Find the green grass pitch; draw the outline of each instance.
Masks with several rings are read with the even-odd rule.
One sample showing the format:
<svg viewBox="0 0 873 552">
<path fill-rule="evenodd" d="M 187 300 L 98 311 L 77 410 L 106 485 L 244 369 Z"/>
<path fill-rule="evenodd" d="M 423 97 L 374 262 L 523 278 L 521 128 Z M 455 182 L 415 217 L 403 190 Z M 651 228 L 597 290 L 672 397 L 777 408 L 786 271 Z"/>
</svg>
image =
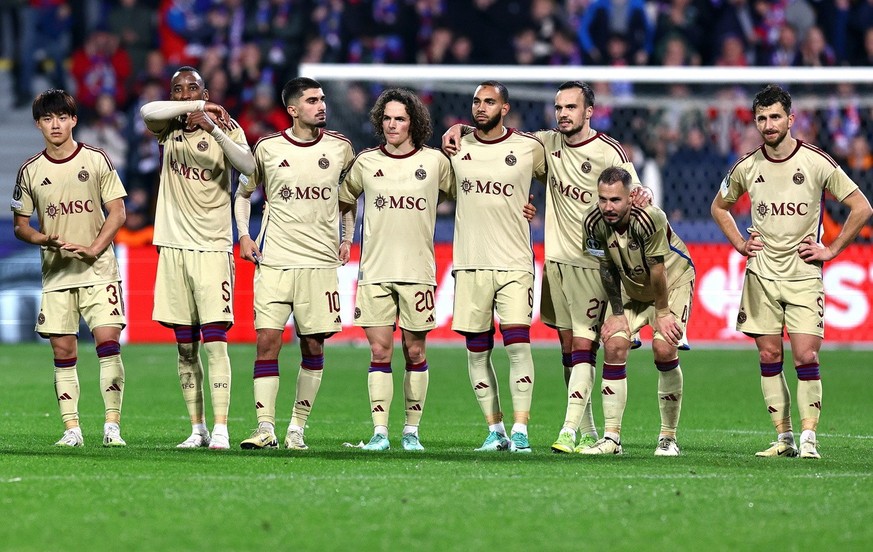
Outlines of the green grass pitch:
<svg viewBox="0 0 873 552">
<path fill-rule="evenodd" d="M 873 428 L 869 396 L 873 370 L 870 352 L 833 350 L 822 352 L 825 410 L 819 433 L 822 461 L 754 458 L 774 437 L 761 397 L 756 356 L 750 344 L 745 350 L 695 350 L 682 354 L 685 393 L 679 437 L 683 455 L 677 459 L 653 457 L 659 424 L 656 390 L 657 377 L 649 351 L 633 352 L 629 364 L 629 401 L 623 428 L 623 457 L 595 458 L 552 454 L 549 448 L 562 423 L 566 398 L 558 351 L 552 347 L 534 348 L 537 374 L 530 432 L 534 454 L 474 453 L 487 432 L 469 384 L 462 348 L 430 347 L 430 389 L 421 430 L 425 453 L 406 453 L 400 448 L 399 433 L 402 427 L 402 360 L 395 358 L 395 399 L 391 414 L 391 452 L 368 453 L 342 445 L 368 439 L 371 434 L 366 382 L 367 348 L 328 345 L 324 381 L 306 433 L 310 451 L 243 451 L 235 447 L 255 427 L 251 375 L 254 346 L 231 345 L 234 374 L 230 424 L 232 451 L 175 450 L 174 446 L 190 433 L 175 371 L 175 351 L 173 346 L 125 346 L 123 352 L 127 378 L 122 427 L 127 449 L 102 449 L 102 418 L 96 357 L 90 344 L 80 349 L 81 421 L 87 446 L 67 451 L 51 446 L 62 430 L 52 389 L 51 350 L 46 343 L 0 347 L 0 550 L 537 550 L 541 549 L 678 550 L 870 550 L 873 545 Z M 290 411 L 299 352 L 293 343 L 283 349 L 277 432 L 281 441 Z M 494 356 L 503 392 L 505 410 L 509 410 L 505 352 L 498 346 Z M 791 369 L 785 371 L 793 395 L 796 379 Z M 602 425 L 599 395 L 594 400 L 598 425 Z"/>
</svg>

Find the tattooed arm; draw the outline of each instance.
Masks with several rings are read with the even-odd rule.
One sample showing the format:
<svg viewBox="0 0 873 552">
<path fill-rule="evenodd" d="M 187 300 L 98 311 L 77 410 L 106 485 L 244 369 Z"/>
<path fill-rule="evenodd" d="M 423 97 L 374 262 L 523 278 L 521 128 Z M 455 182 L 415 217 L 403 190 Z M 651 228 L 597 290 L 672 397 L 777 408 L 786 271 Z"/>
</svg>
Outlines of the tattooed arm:
<svg viewBox="0 0 873 552">
<path fill-rule="evenodd" d="M 602 282 L 606 291 L 612 314 L 604 320 L 601 330 L 601 337 L 604 344 L 617 332 L 624 331 L 630 337 L 629 325 L 623 309 L 620 274 L 617 266 L 609 260 L 605 259 L 601 259 L 600 264 L 600 274 Z"/>
</svg>

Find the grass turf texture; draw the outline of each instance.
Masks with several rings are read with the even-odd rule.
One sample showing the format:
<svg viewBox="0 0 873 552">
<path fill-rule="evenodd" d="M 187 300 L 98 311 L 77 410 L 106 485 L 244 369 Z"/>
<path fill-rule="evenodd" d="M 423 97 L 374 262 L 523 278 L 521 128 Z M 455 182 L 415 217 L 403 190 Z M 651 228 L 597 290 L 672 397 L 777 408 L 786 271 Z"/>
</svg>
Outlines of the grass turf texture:
<svg viewBox="0 0 873 552">
<path fill-rule="evenodd" d="M 649 351 L 634 351 L 629 362 L 629 401 L 623 428 L 624 456 L 607 458 L 552 454 L 549 448 L 562 423 L 566 398 L 559 353 L 553 348 L 534 348 L 537 376 L 530 433 L 534 454 L 474 453 L 488 432 L 469 385 L 463 349 L 433 347 L 429 350 L 430 388 L 421 430 L 425 453 L 403 452 L 399 434 L 403 424 L 402 360 L 395 358 L 395 397 L 391 414 L 391 452 L 370 454 L 341 444 L 369 439 L 371 432 L 366 380 L 367 349 L 328 346 L 324 379 L 306 436 L 310 451 L 241 451 L 237 444 L 255 427 L 251 374 L 254 346 L 230 346 L 234 372 L 230 426 L 232 451 L 176 450 L 189 431 L 175 369 L 175 348 L 164 346 L 125 346 L 123 352 L 127 375 L 122 427 L 127 449 L 104 449 L 97 362 L 90 344 L 80 349 L 81 421 L 87 446 L 74 450 L 51 447 L 62 431 L 52 387 L 51 351 L 47 344 L 0 347 L 0 515 L 0 550 L 229 550 L 285 548 L 313 550 L 508 550 L 601 548 L 635 550 L 666 549 L 868 549 L 873 541 L 873 470 L 868 389 L 873 373 L 869 352 L 823 351 L 825 412 L 818 434 L 822 461 L 754 458 L 774 437 L 760 392 L 755 351 L 693 351 L 682 354 L 685 392 L 679 438 L 683 454 L 680 458 L 654 458 L 659 422 L 656 395 L 657 374 Z M 296 345 L 286 345 L 281 359 L 283 376 L 277 412 L 277 435 L 281 443 L 289 416 L 299 355 Z M 506 411 L 510 409 L 505 352 L 498 346 L 494 355 Z M 603 431 L 599 395 L 595 396 L 595 415 Z M 796 377 L 788 369 L 789 387 L 794 395 Z"/>
</svg>

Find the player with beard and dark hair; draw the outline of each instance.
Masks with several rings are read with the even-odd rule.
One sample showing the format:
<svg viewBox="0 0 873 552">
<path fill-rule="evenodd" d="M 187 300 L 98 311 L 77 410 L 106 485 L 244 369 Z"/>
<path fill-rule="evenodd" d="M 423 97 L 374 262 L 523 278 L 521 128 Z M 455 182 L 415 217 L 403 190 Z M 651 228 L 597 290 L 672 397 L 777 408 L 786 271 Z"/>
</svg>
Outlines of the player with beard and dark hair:
<svg viewBox="0 0 873 552">
<path fill-rule="evenodd" d="M 534 367 L 530 347 L 530 328 L 533 306 L 533 276 L 534 266 L 529 225 L 523 214 L 533 177 L 544 182 L 546 172 L 545 153 L 542 144 L 535 136 L 503 127 L 503 122 L 510 109 L 509 96 L 505 86 L 495 81 L 485 81 L 476 88 L 471 105 L 476 130 L 460 139 L 461 153 L 451 159 L 455 175 L 453 194 L 457 200 L 453 254 L 455 286 L 453 329 L 465 336 L 471 384 L 489 428 L 489 433 L 479 451 L 531 452 L 527 430 L 534 382 Z M 493 323 L 495 309 L 500 320 L 500 328 L 509 359 L 514 423 L 509 438 L 504 425 L 495 372 L 491 360 L 495 332 Z"/>
<path fill-rule="evenodd" d="M 736 250 L 748 258 L 736 329 L 755 339 L 759 355 L 762 393 L 778 438 L 770 447 L 755 454 L 760 457 L 793 457 L 798 455 L 791 423 L 791 398 L 783 373 L 783 331 L 787 329 L 797 378 L 797 398 L 802 428 L 799 451 L 800 458 L 818 459 L 816 431 L 820 416 L 822 395 L 819 354 L 824 334 L 824 295 L 822 264 L 836 257 L 853 241 L 873 212 L 868 200 L 834 160 L 820 148 L 792 137 L 791 128 L 795 119 L 789 94 L 778 85 L 767 85 L 755 96 L 752 106 L 753 117 L 764 144 L 740 158 L 726 176 L 711 206 L 712 216 Z M 851 211 L 838 235 L 828 246 L 821 243 L 820 225 L 823 194 L 826 190 Z M 730 211 L 734 203 L 747 192 L 754 206 L 748 239 L 741 234 Z"/>
<path fill-rule="evenodd" d="M 255 327 L 257 332 L 257 350 L 254 365 L 254 402 L 259 426 L 240 444 L 243 449 L 277 448 L 278 442 L 275 433 L 275 407 L 279 384 L 279 359 L 284 328 L 293 312 L 295 329 L 299 339 L 301 354 L 294 404 L 284 443 L 286 449 L 305 451 L 304 430 L 320 386 L 324 364 L 324 340 L 341 330 L 337 268 L 349 260 L 355 217 L 344 217 L 342 241 L 339 235 L 338 187 L 341 175 L 347 170 L 355 155 L 350 141 L 340 133 L 325 129 L 327 112 L 325 95 L 320 84 L 311 78 L 299 77 L 288 81 L 282 89 L 282 99 L 292 120 L 291 128 L 263 137 L 254 146 L 255 170 L 250 178 L 241 178 L 234 203 L 241 257 L 257 264 L 254 280 Z M 259 185 L 263 187 L 268 206 L 256 241 L 249 236 L 250 196 Z"/>
<path fill-rule="evenodd" d="M 585 455 L 617 455 L 622 453 L 620 430 L 627 399 L 627 360 L 633 334 L 649 324 L 653 331 L 652 346 L 655 366 L 658 371 L 658 400 L 661 422 L 658 444 L 653 455 L 661 457 L 679 457 L 680 450 L 676 437 L 682 402 L 683 376 L 679 365 L 678 348 L 690 316 L 695 272 L 687 247 L 671 228 L 663 211 L 655 206 L 635 207 L 631 199 L 632 179 L 630 173 L 621 167 L 609 167 L 598 176 L 598 204 L 589 209 L 584 219 L 587 233 L 586 249 L 601 263 L 599 271 L 611 311 L 600 328 L 604 346 L 604 359 L 601 389 L 604 417 L 604 436 L 595 443 L 578 451 Z"/>
</svg>

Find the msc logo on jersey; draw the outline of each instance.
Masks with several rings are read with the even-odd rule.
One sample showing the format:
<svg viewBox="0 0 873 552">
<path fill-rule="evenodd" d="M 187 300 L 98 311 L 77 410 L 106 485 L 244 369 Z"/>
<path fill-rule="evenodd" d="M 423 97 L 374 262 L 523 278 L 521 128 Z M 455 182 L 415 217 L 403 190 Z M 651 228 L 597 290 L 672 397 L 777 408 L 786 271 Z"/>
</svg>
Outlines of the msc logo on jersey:
<svg viewBox="0 0 873 552">
<path fill-rule="evenodd" d="M 514 166 L 517 162 L 517 158 L 511 153 L 510 154 L 506 156 L 505 161 L 506 165 L 510 166 Z"/>
<path fill-rule="evenodd" d="M 205 140 L 201 140 L 197 145 L 197 147 L 198 151 L 203 152 L 207 150 L 209 146 L 208 142 Z"/>
<path fill-rule="evenodd" d="M 570 199 L 577 200 L 587 205 L 591 203 L 593 196 L 592 192 L 583 190 L 577 186 L 570 184 L 564 185 L 562 181 L 558 180 L 552 175 L 550 178 L 550 183 L 552 187 L 557 193 Z"/>
<path fill-rule="evenodd" d="M 497 182 L 488 181 L 484 182 L 477 180 L 475 186 L 473 184 L 470 180 L 464 179 L 461 184 L 461 190 L 466 194 L 473 192 L 478 194 L 499 195 L 510 197 L 514 195 L 514 185 Z"/>
<path fill-rule="evenodd" d="M 592 166 L 590 162 L 586 161 L 584 162 L 583 162 L 580 168 L 583 173 L 587 174 L 591 172 L 592 168 Z"/>
<path fill-rule="evenodd" d="M 286 202 L 292 199 L 305 200 L 316 200 L 320 199 L 327 200 L 331 199 L 331 191 L 330 187 L 307 186 L 303 187 L 297 187 L 291 188 L 284 184 L 279 191 L 279 195 L 282 200 Z"/>
<path fill-rule="evenodd" d="M 415 178 L 418 180 L 425 180 L 427 177 L 427 173 L 423 167 L 419 167 L 415 172 Z"/>
<path fill-rule="evenodd" d="M 798 185 L 802 185 L 805 181 L 805 176 L 799 171 L 793 175 L 793 179 L 794 184 Z"/>
<path fill-rule="evenodd" d="M 809 214 L 809 204 L 804 202 L 800 203 L 791 202 L 771 203 L 769 206 L 761 201 L 756 208 L 757 214 L 762 217 L 769 215 L 776 216 L 805 216 Z"/>
<path fill-rule="evenodd" d="M 79 214 L 85 212 L 94 212 L 94 201 L 90 200 L 72 200 L 65 203 L 63 201 L 56 206 L 53 202 L 47 206 L 45 212 L 50 218 L 54 219 L 58 216 L 65 216 L 73 214 Z"/>
<path fill-rule="evenodd" d="M 427 200 L 424 198 L 418 198 L 411 196 L 396 196 L 390 195 L 386 198 L 380 194 L 374 201 L 374 206 L 380 211 L 385 208 L 394 209 L 400 209 L 424 211 L 427 206 Z"/>
<path fill-rule="evenodd" d="M 330 161 L 325 157 L 323 157 L 318 160 L 318 164 L 319 168 L 324 169 L 328 169 L 330 166 Z"/>
<path fill-rule="evenodd" d="M 78 174 L 77 177 L 80 182 L 86 182 L 90 177 L 90 173 L 89 175 L 88 171 L 83 168 Z"/>
<path fill-rule="evenodd" d="M 212 170 L 207 168 L 191 167 L 171 157 L 169 164 L 171 170 L 175 173 L 189 180 L 202 181 L 210 181 L 212 177 Z"/>
</svg>

